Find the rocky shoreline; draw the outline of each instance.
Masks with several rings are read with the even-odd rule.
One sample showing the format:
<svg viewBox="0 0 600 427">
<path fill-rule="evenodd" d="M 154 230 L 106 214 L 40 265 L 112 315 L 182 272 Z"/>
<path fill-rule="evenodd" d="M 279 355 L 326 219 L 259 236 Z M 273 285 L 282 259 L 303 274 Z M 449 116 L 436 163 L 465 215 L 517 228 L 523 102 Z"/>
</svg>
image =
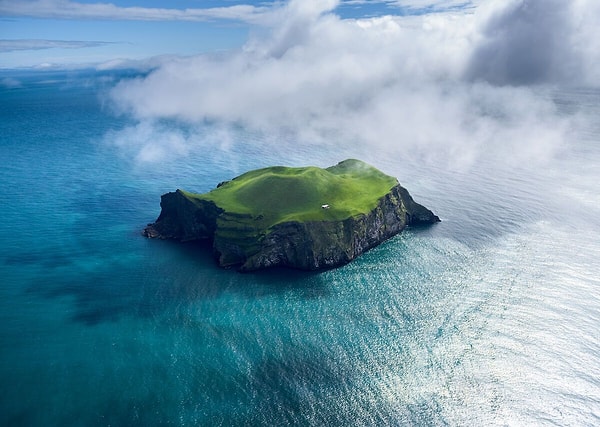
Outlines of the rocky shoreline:
<svg viewBox="0 0 600 427">
<path fill-rule="evenodd" d="M 351 261 L 363 253 L 399 233 L 408 226 L 418 226 L 431 224 L 441 221 L 432 211 L 415 202 L 405 188 L 398 183 L 385 195 L 378 199 L 376 206 L 368 213 L 348 217 L 341 220 L 296 221 L 281 222 L 265 230 L 253 225 L 254 221 L 258 223 L 260 218 L 224 210 L 212 201 L 192 198 L 186 193 L 180 190 L 163 195 L 161 199 L 161 213 L 157 220 L 143 229 L 143 235 L 150 238 L 173 239 L 180 241 L 212 240 L 213 254 L 221 267 L 235 267 L 242 271 L 253 271 L 277 266 L 308 270 L 316 270 L 341 266 Z"/>
</svg>

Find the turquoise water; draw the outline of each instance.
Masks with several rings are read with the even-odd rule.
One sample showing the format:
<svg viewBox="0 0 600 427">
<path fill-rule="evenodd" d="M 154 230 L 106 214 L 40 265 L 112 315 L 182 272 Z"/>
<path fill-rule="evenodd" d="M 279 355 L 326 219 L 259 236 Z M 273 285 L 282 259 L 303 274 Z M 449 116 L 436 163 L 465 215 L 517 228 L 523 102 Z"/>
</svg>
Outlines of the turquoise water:
<svg viewBox="0 0 600 427">
<path fill-rule="evenodd" d="M 114 114 L 105 96 L 116 76 L 81 73 L 76 75 L 32 75 L 21 77 L 21 86 L 0 88 L 2 220 L 0 224 L 0 424 L 5 425 L 316 425 L 596 425 L 600 423 L 600 202 L 597 184 L 600 180 L 600 127 L 596 121 L 582 121 L 559 156 L 540 168 L 507 164 L 485 156 L 468 170 L 452 170 L 434 162 L 419 164 L 353 147 L 316 149 L 299 145 L 292 152 L 269 146 L 260 136 L 237 129 L 227 144 L 215 143 L 220 131 L 212 124 L 193 127 L 165 121 L 144 129 L 128 117 Z M 144 239 L 139 231 L 159 214 L 160 194 L 178 188 L 201 192 L 246 170 L 271 164 L 329 166 L 347 157 L 361 157 L 400 179 L 416 198 L 439 214 L 444 222 L 430 228 L 409 230 L 342 268 L 315 274 L 281 270 L 245 275 L 216 268 L 207 247 Z M 195 143 L 180 156 L 162 152 L 160 161 L 142 162 L 122 142 L 144 134 L 150 139 L 178 136 Z M 600 112 L 600 93 L 590 89 L 553 94 L 558 109 L 565 117 L 580 111 Z"/>
</svg>

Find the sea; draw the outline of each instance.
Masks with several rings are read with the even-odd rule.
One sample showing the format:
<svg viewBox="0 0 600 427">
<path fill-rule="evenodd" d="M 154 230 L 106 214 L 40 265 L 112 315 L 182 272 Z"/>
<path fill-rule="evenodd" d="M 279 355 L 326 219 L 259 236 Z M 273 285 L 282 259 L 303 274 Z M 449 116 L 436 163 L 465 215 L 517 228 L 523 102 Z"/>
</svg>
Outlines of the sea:
<svg viewBox="0 0 600 427">
<path fill-rule="evenodd" d="M 596 426 L 600 419 L 600 90 L 577 88 L 543 92 L 563 118 L 583 114 L 593 120 L 574 120 L 566 143 L 546 163 L 500 162 L 486 155 L 464 167 L 450 167 L 442 161 L 416 161 L 378 151 L 331 145 L 321 147 L 287 144 L 285 149 L 267 149 L 264 135 L 239 127 L 227 133 L 227 143 L 214 143 L 220 134 L 212 122 L 191 126 L 166 119 L 144 130 L 135 119 L 112 108 L 108 94 L 118 80 L 135 76 L 135 72 L 82 70 L 66 72 L 2 72 L 0 93 L 0 426 Z M 145 239 L 140 231 L 160 213 L 160 195 L 179 188 L 202 193 L 250 169 L 277 164 L 292 166 L 329 166 L 350 157 L 359 157 L 398 179 L 416 199 L 439 215 L 443 222 L 430 227 L 408 229 L 345 266 L 317 273 L 279 269 L 247 274 L 217 267 L 208 245 Z M 127 138 L 145 132 L 148 141 L 171 133 L 196 141 L 192 147 L 154 152 L 153 161 L 145 161 L 127 147 Z"/>
</svg>

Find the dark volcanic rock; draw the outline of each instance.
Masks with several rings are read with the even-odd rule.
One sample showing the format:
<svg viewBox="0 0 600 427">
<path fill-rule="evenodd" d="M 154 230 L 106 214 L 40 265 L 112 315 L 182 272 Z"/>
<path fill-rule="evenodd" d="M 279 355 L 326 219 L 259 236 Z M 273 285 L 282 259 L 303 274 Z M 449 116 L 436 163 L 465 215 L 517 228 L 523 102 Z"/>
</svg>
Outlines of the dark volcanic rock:
<svg viewBox="0 0 600 427">
<path fill-rule="evenodd" d="M 416 203 L 403 187 L 397 185 L 385 197 L 381 198 L 376 208 L 366 215 L 351 217 L 340 221 L 289 222 L 278 225 L 262 240 L 259 251 L 241 261 L 241 271 L 249 271 L 274 266 L 281 266 L 312 270 L 335 267 L 349 262 L 363 253 L 402 231 L 407 225 L 421 225 L 439 222 L 439 218 L 426 208 Z M 218 244 L 214 244 L 215 250 L 219 252 Z"/>
<path fill-rule="evenodd" d="M 161 213 L 155 223 L 149 224 L 143 231 L 143 235 L 150 238 L 173 239 L 184 241 L 189 241 L 203 239 L 209 239 L 213 237 L 216 230 L 216 221 L 219 215 L 223 213 L 222 209 L 218 208 L 214 202 L 201 200 L 193 200 L 187 197 L 180 189 L 176 191 L 164 194 L 161 198 Z"/>
<path fill-rule="evenodd" d="M 398 184 L 391 189 L 388 194 L 378 200 L 377 206 L 368 213 L 336 221 L 295 221 L 278 223 L 265 232 L 252 227 L 236 228 L 232 233 L 227 224 L 248 220 L 249 216 L 224 211 L 212 201 L 193 199 L 180 190 L 163 195 L 161 199 L 161 213 L 156 222 L 145 228 L 143 234 L 148 237 L 186 241 L 206 239 L 212 240 L 215 257 L 222 267 L 235 266 L 242 271 L 250 271 L 279 266 L 310 270 L 336 267 L 347 263 L 363 253 L 402 231 L 406 226 L 431 224 L 441 221 L 433 212 L 414 201 L 406 189 Z"/>
</svg>

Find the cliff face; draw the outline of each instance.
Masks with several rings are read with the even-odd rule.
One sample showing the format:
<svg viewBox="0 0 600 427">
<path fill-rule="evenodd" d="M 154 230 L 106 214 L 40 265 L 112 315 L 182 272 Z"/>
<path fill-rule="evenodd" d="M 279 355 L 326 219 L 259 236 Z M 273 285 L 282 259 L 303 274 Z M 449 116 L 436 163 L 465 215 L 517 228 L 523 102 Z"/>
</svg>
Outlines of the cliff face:
<svg viewBox="0 0 600 427">
<path fill-rule="evenodd" d="M 397 184 L 386 196 L 380 199 L 376 207 L 368 214 L 337 221 L 290 222 L 277 225 L 263 240 L 259 251 L 246 258 L 241 266 L 241 270 L 254 270 L 278 265 L 309 270 L 334 267 L 346 264 L 363 253 L 402 231 L 407 225 L 435 223 L 440 220 L 431 211 L 416 203 L 404 188 Z M 219 253 L 219 247 L 215 243 L 215 250 Z"/>
<path fill-rule="evenodd" d="M 208 201 L 203 201 L 193 200 L 187 197 L 180 189 L 175 192 L 164 194 L 161 198 L 161 212 L 155 223 L 149 225 L 144 229 L 143 234 L 147 237 L 153 238 L 172 239 L 183 241 L 189 241 L 203 239 L 209 239 L 213 237 L 216 230 L 216 224 L 217 218 L 224 212 L 215 203 Z"/>
<path fill-rule="evenodd" d="M 311 270 L 336 267 L 347 263 L 363 253 L 402 231 L 407 225 L 423 225 L 438 222 L 439 218 L 428 209 L 415 202 L 406 189 L 398 184 L 377 201 L 376 207 L 367 213 L 349 217 L 343 220 L 289 221 L 276 224 L 266 230 L 261 228 L 261 215 L 256 216 L 227 212 L 211 201 L 190 198 L 187 194 L 179 190 L 163 195 L 161 201 L 161 214 L 155 223 L 148 226 L 144 231 L 144 236 L 156 238 L 167 238 L 185 241 L 204 239 L 212 240 L 215 257 L 221 266 L 236 266 L 242 271 L 250 271 L 277 266 Z"/>
</svg>

